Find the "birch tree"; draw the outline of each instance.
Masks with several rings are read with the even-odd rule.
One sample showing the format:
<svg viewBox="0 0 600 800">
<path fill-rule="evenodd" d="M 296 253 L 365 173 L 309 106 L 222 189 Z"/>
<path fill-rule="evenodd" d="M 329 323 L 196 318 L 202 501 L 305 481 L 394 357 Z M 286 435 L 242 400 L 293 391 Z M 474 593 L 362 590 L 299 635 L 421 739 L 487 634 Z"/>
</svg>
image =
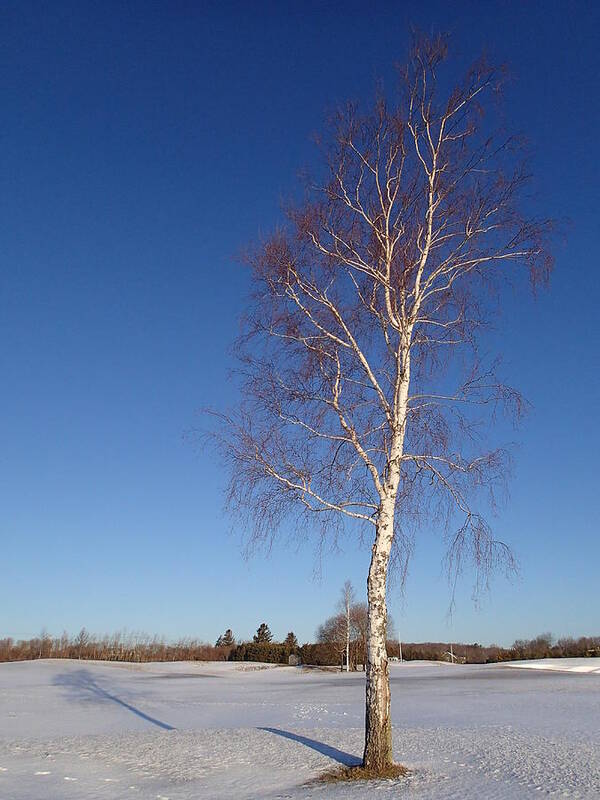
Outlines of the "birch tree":
<svg viewBox="0 0 600 800">
<path fill-rule="evenodd" d="M 327 644 L 331 646 L 337 654 L 343 667 L 344 655 L 346 652 L 346 621 L 344 613 L 340 613 L 326 619 L 324 623 L 317 628 L 316 635 L 317 642 Z"/>
<path fill-rule="evenodd" d="M 351 581 L 347 580 L 342 588 L 342 595 L 340 601 L 340 607 L 344 616 L 345 628 L 345 648 L 346 672 L 350 672 L 350 653 L 351 631 L 351 611 L 354 600 L 354 592 Z"/>
<path fill-rule="evenodd" d="M 365 662 L 368 622 L 368 607 L 366 603 L 360 602 L 352 606 L 351 611 L 351 623 L 353 632 L 355 639 L 355 660 L 362 665 L 362 670 L 365 671 Z M 390 619 L 388 616 L 388 641 L 390 630 Z"/>
<path fill-rule="evenodd" d="M 371 553 L 367 579 L 368 612 L 364 767 L 377 775 L 393 765 L 386 631 L 386 587 L 390 562 L 395 554 L 404 565 L 413 535 L 424 523 L 437 525 L 446 536 L 448 571 L 456 577 L 469 557 L 475 562 L 478 585 L 494 566 L 512 567 L 511 550 L 495 538 L 483 514 L 490 504 L 477 490 L 495 491 L 506 475 L 507 451 L 487 445 L 480 424 L 501 406 L 518 416 L 523 405 L 519 393 L 501 381 L 497 364 L 479 357 L 478 333 L 503 296 L 498 280 L 526 271 L 534 283 L 547 278 L 551 263 L 545 247 L 547 223 L 524 212 L 521 198 L 528 181 L 519 138 L 491 130 L 489 112 L 503 81 L 502 72 L 481 59 L 450 89 L 446 42 L 442 37 L 417 43 L 400 75 L 400 88 L 389 98 L 379 95 L 368 112 L 350 104 L 338 113 L 320 142 L 324 159 L 320 178 L 309 181 L 305 201 L 286 210 L 283 225 L 249 254 L 253 292 L 239 345 L 242 379 L 240 407 L 221 417 L 220 439 L 230 470 L 229 500 L 233 512 L 246 515 L 256 539 L 268 539 L 293 518 L 303 535 L 311 528 L 323 536 L 353 531 L 369 540 Z"/>
</svg>

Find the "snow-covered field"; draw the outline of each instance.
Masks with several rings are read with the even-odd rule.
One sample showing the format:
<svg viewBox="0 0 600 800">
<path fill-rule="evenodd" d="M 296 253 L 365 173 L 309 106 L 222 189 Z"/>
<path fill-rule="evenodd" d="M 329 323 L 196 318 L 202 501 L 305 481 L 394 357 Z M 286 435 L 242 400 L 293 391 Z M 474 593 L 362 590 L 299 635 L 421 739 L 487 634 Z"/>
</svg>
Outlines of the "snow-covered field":
<svg viewBox="0 0 600 800">
<path fill-rule="evenodd" d="M 341 800 L 406 797 L 416 800 L 518 800 L 549 795 L 576 798 L 600 798 L 600 674 L 521 670 L 500 666 L 459 666 L 416 663 L 391 664 L 395 755 L 412 770 L 411 777 L 393 783 L 323 785 L 309 782 L 322 770 L 338 763 L 354 763 L 361 754 L 364 692 L 364 675 L 281 668 L 258 669 L 252 665 L 183 663 L 134 665 L 60 661 L 0 664 L 0 800 L 115 800 L 141 798 L 148 800 L 222 800 L 334 798 Z M 589 666 L 600 668 L 600 659 L 587 660 Z"/>
<path fill-rule="evenodd" d="M 595 673 L 600 674 L 600 658 L 564 658 L 553 659 L 549 658 L 540 660 L 520 661 L 507 663 L 507 666 L 531 669 L 540 669 L 557 671 L 585 673 Z"/>
</svg>

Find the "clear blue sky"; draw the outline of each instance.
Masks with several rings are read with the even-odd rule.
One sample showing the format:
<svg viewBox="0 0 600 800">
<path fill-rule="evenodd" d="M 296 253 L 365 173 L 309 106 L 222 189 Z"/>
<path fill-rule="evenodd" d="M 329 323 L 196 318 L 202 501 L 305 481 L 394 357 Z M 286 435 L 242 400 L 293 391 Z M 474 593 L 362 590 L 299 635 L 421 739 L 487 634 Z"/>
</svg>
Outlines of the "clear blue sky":
<svg viewBox="0 0 600 800">
<path fill-rule="evenodd" d="M 221 512 L 224 480 L 212 460 L 184 442 L 183 432 L 197 424 L 197 408 L 232 402 L 228 352 L 247 290 L 245 271 L 234 260 L 240 247 L 278 222 L 280 197 L 294 188 L 297 170 L 314 157 L 309 135 L 319 128 L 325 111 L 346 98 L 368 98 L 378 75 L 392 85 L 392 64 L 405 55 L 411 25 L 452 32 L 460 57 L 478 54 L 483 47 L 513 67 L 506 112 L 534 143 L 539 208 L 548 215 L 572 220 L 567 238 L 559 247 L 551 289 L 535 302 L 527 296 L 512 297 L 499 334 L 508 375 L 535 406 L 521 432 L 511 496 L 495 525 L 498 533 L 513 545 L 521 561 L 521 578 L 512 584 L 497 578 L 480 611 L 472 606 L 468 575 L 461 585 L 451 626 L 445 621 L 449 597 L 435 531 L 423 532 L 402 600 L 392 591 L 391 608 L 405 640 L 449 639 L 505 643 L 549 629 L 556 634 L 600 633 L 597 602 L 600 504 L 597 472 L 599 395 L 598 312 L 600 293 L 598 258 L 599 4 L 592 2 L 197 3 L 166 2 L 3 2 L 0 67 L 3 114 L 1 130 L 0 421 L 0 635 L 25 636 L 85 627 L 100 634 L 122 628 L 212 640 L 228 626 L 245 638 L 265 619 L 279 638 L 293 628 L 301 641 L 311 639 L 316 625 L 332 611 L 345 578 L 363 587 L 369 552 L 347 539 L 340 554 L 324 554 L 320 569 L 310 531 L 300 545 L 278 544 L 268 556 L 242 559 L 239 534 Z"/>
</svg>

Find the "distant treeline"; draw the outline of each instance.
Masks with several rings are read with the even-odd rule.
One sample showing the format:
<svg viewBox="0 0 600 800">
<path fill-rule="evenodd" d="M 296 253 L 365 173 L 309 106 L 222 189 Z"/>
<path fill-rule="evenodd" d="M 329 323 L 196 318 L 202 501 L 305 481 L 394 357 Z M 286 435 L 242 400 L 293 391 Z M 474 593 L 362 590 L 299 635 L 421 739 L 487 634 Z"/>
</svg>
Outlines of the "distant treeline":
<svg viewBox="0 0 600 800">
<path fill-rule="evenodd" d="M 217 647 L 195 639 L 187 638 L 172 643 L 160 637 L 131 633 L 118 633 L 108 636 L 97 637 L 89 634 L 84 627 L 74 638 L 64 633 L 60 638 L 54 638 L 46 634 L 29 640 L 0 639 L 0 662 L 5 661 L 30 660 L 44 658 L 54 658 L 138 662 L 163 661 L 204 661 L 227 660 L 231 648 Z"/>
<path fill-rule="evenodd" d="M 320 666 L 339 666 L 341 662 L 340 649 L 335 643 L 321 642 L 299 646 L 292 633 L 281 643 L 263 640 L 237 643 L 213 645 L 189 638 L 170 643 L 158 637 L 144 634 L 117 633 L 110 636 L 94 637 L 83 628 L 75 637 L 65 634 L 56 639 L 45 633 L 29 640 L 0 639 L 0 662 L 54 658 L 138 662 L 167 661 L 254 661 L 269 663 L 289 664 L 290 656 L 296 656 L 302 664 Z M 508 661 L 547 658 L 600 656 L 600 637 L 563 638 L 556 640 L 549 634 L 543 634 L 530 640 L 518 640 L 509 648 L 459 643 L 402 643 L 401 648 L 397 641 L 388 641 L 389 657 L 416 660 L 448 661 L 452 658 L 462 663 L 492 663 Z"/>
<path fill-rule="evenodd" d="M 549 658 L 576 657 L 600 657 L 600 637 L 559 638 L 556 642 L 551 634 L 542 634 L 530 640 L 516 640 L 510 648 L 504 648 L 496 645 L 484 646 L 477 643 L 470 644 L 458 643 L 402 643 L 402 659 L 407 660 L 425 660 L 448 661 L 453 658 L 462 663 L 494 663 L 517 660 L 527 660 Z M 396 642 L 388 642 L 388 655 L 396 657 L 400 657 L 400 645 Z"/>
</svg>

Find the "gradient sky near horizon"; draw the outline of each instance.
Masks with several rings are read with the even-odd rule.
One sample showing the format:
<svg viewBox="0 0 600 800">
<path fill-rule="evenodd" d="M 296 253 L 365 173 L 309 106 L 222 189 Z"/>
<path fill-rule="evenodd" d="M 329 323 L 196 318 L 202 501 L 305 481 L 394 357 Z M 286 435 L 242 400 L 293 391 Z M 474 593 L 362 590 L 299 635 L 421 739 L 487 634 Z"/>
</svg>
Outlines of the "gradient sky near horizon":
<svg viewBox="0 0 600 800">
<path fill-rule="evenodd" d="M 213 640 L 227 627 L 246 639 L 264 619 L 278 639 L 293 629 L 301 641 L 312 639 L 316 625 L 334 610 L 343 581 L 350 577 L 360 596 L 368 564 L 369 547 L 345 538 L 339 552 L 317 554 L 310 530 L 301 542 L 281 541 L 245 561 L 237 525 L 222 514 L 223 476 L 213 458 L 196 450 L 183 434 L 198 423 L 197 408 L 233 403 L 229 350 L 248 289 L 245 271 L 234 258 L 241 247 L 278 222 L 280 197 L 294 190 L 298 169 L 315 158 L 310 135 L 320 128 L 326 111 L 345 99 L 369 100 L 378 77 L 392 88 L 394 62 L 403 60 L 413 26 L 449 32 L 460 59 L 478 55 L 483 48 L 512 68 L 505 109 L 514 127 L 525 132 L 534 146 L 533 166 L 540 213 L 571 222 L 556 249 L 556 267 L 549 292 L 511 298 L 497 334 L 511 382 L 522 390 L 534 408 L 521 429 L 511 494 L 495 523 L 497 533 L 514 547 L 522 567 L 517 581 L 496 578 L 479 608 L 473 605 L 468 574 L 459 585 L 455 613 L 448 621 L 449 588 L 440 565 L 442 551 L 436 531 L 426 529 L 418 541 L 403 598 L 397 586 L 390 591 L 390 608 L 403 640 L 511 641 L 549 630 L 558 635 L 600 634 L 597 593 L 600 557 L 598 468 L 600 383 L 598 345 L 600 282 L 598 265 L 600 6 L 592 2 L 384 2 L 360 3 L 58 2 L 3 2 L 0 65 L 3 107 L 1 138 L 0 410 L 0 636 L 29 637 L 40 632 L 129 630 Z"/>
</svg>

